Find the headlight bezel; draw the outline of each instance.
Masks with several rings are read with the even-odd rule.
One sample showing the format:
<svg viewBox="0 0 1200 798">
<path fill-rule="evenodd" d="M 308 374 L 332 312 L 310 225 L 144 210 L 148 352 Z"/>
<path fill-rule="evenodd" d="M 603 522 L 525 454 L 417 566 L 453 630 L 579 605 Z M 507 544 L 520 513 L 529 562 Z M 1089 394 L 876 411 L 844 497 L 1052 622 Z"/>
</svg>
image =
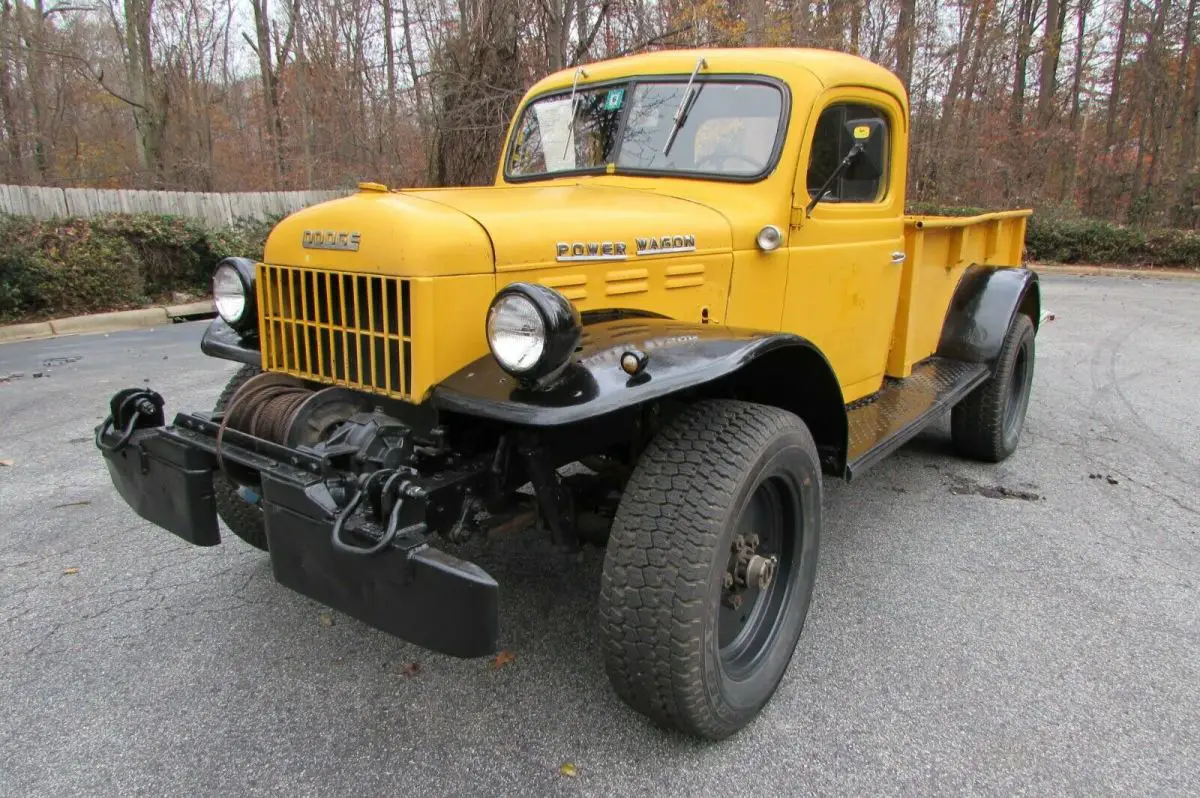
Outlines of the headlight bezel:
<svg viewBox="0 0 1200 798">
<path fill-rule="evenodd" d="M 255 263 L 249 259 L 241 257 L 227 257 L 219 262 L 213 272 L 212 283 L 214 306 L 220 318 L 232 328 L 244 334 L 256 330 L 257 320 L 257 298 L 255 288 Z M 244 300 L 241 314 L 232 318 L 228 317 L 222 312 L 218 301 L 217 286 L 217 277 L 223 271 L 232 271 L 240 284 Z"/>
<path fill-rule="evenodd" d="M 568 364 L 579 343 L 582 325 L 579 312 L 565 296 L 549 287 L 532 283 L 512 283 L 498 291 L 489 306 L 485 321 L 485 336 L 492 356 L 503 370 L 526 385 L 542 386 L 556 379 Z M 532 364 L 524 368 L 514 368 L 498 355 L 493 338 L 493 315 L 504 301 L 512 297 L 517 297 L 530 303 L 541 322 L 542 334 L 541 351 Z"/>
</svg>

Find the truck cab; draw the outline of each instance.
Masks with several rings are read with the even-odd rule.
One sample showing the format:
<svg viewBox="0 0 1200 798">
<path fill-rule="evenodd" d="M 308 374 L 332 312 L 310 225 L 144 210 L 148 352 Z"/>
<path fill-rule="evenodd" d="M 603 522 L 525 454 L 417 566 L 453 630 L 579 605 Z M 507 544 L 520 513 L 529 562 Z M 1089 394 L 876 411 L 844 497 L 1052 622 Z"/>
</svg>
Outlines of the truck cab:
<svg viewBox="0 0 1200 798">
<path fill-rule="evenodd" d="M 397 190 L 366 182 L 353 195 L 297 212 L 273 229 L 261 260 L 230 258 L 213 275 L 218 317 L 200 343 L 205 353 L 242 364 L 211 412 L 180 413 L 167 425 L 163 397 L 140 388 L 118 392 L 96 437 L 117 489 L 141 516 L 200 546 L 220 543 L 218 516 L 235 535 L 267 552 L 279 582 L 385 631 L 450 655 L 480 656 L 497 650 L 499 585 L 481 568 L 454 555 L 458 543 L 534 524 L 561 546 L 607 545 L 599 602 L 601 646 L 619 697 L 658 723 L 711 739 L 730 735 L 750 721 L 773 693 L 800 637 L 815 577 L 822 523 L 822 478 L 852 479 L 948 411 L 958 453 L 995 463 L 1016 449 L 1029 400 L 1040 302 L 1036 274 L 1020 266 L 1027 210 L 956 219 L 904 215 L 909 115 L 905 91 L 891 72 L 857 57 L 816 49 L 663 51 L 564 70 L 533 85 L 514 114 L 491 187 Z"/>
</svg>

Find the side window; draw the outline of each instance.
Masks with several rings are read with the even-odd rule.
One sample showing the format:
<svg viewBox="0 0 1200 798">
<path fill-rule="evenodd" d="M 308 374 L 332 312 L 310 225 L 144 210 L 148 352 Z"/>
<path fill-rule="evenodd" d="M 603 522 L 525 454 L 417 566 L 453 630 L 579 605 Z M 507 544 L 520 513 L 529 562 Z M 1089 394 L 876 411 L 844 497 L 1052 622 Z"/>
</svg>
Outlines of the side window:
<svg viewBox="0 0 1200 798">
<path fill-rule="evenodd" d="M 853 143 L 846 126 L 847 122 L 863 119 L 888 118 L 881 109 L 859 104 L 836 104 L 825 109 L 819 118 L 813 140 L 807 175 L 807 186 L 810 196 L 815 195 L 849 151 Z M 822 202 L 874 202 L 880 199 L 886 189 L 889 168 L 885 168 L 883 176 L 867 180 L 854 179 L 853 172 L 840 178 L 832 185 Z M 890 153 L 886 129 L 883 150 Z"/>
</svg>

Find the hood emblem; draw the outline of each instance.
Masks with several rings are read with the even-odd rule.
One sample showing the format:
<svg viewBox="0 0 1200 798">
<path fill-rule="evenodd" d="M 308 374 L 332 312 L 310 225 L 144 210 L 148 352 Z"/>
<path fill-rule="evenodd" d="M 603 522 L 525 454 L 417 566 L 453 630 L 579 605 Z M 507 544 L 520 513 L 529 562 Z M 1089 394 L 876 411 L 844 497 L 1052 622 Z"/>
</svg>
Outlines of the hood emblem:
<svg viewBox="0 0 1200 798">
<path fill-rule="evenodd" d="M 599 242 L 558 242 L 556 246 L 556 261 L 561 262 L 627 260 L 627 246 L 625 242 L 617 241 L 601 241 Z"/>
<path fill-rule="evenodd" d="M 556 245 L 556 261 L 562 262 L 627 260 L 628 255 L 628 245 L 624 241 L 565 242 L 560 241 Z M 636 238 L 636 254 L 640 256 L 694 252 L 696 248 L 696 239 L 694 234 L 684 234 L 653 237 Z"/>
<path fill-rule="evenodd" d="M 638 256 L 649 255 L 692 252 L 696 251 L 696 240 L 694 235 L 687 234 L 685 235 L 669 235 L 651 238 L 636 238 Z"/>
<path fill-rule="evenodd" d="M 356 231 L 338 231 L 304 230 L 302 234 L 302 247 L 312 249 L 318 249 L 352 251 L 358 251 L 361 243 L 361 233 Z"/>
</svg>

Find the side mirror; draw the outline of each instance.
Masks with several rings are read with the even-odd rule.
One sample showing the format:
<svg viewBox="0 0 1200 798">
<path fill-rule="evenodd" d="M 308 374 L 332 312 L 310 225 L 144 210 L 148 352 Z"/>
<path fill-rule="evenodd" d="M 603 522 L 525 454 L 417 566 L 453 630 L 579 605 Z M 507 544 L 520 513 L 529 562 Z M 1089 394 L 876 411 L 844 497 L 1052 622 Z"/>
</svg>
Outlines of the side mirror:
<svg viewBox="0 0 1200 798">
<path fill-rule="evenodd" d="M 845 126 L 851 145 L 860 147 L 860 152 L 848 168 L 845 176 L 847 180 L 863 181 L 879 179 L 884 173 L 886 166 L 886 121 L 875 118 L 846 121 Z"/>
</svg>

